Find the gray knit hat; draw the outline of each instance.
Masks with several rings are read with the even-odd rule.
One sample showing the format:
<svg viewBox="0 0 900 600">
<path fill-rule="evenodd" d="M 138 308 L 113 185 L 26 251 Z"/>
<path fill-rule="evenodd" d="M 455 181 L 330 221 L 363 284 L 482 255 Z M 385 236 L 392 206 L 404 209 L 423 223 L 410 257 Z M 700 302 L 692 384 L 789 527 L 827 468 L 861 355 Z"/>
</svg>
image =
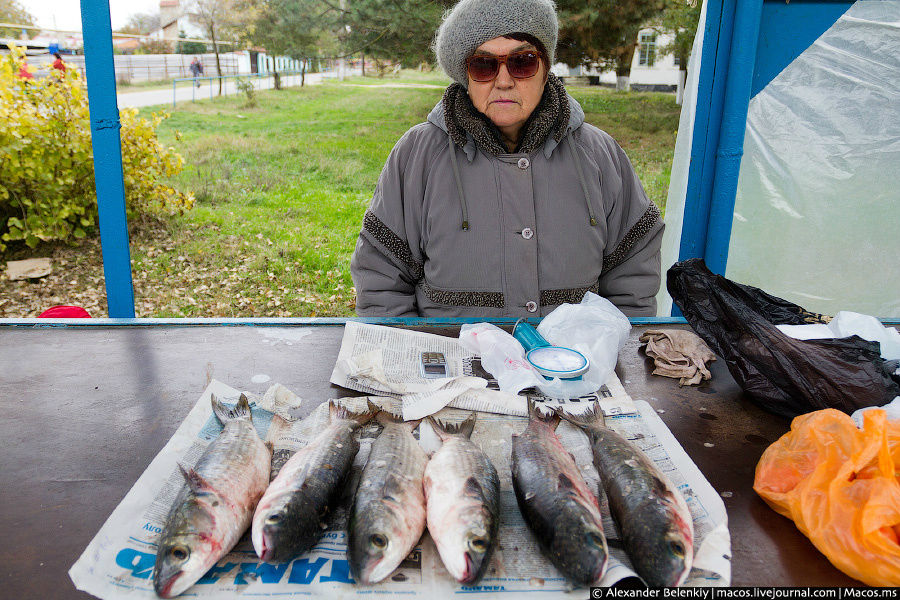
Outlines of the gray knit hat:
<svg viewBox="0 0 900 600">
<path fill-rule="evenodd" d="M 553 0 L 462 0 L 445 15 L 434 42 L 434 49 L 440 67 L 454 80 L 467 88 L 468 84 L 465 61 L 483 42 L 512 33 L 525 33 L 533 36 L 541 42 L 547 52 L 549 65 L 554 64 L 558 32 L 558 21 Z"/>
</svg>

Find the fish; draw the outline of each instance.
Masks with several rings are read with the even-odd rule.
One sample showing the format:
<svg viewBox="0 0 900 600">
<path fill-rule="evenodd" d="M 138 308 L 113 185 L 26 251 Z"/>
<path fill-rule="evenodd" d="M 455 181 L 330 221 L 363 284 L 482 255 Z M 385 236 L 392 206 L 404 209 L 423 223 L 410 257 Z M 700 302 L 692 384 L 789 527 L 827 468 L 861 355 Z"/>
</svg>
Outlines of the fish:
<svg viewBox="0 0 900 600">
<path fill-rule="evenodd" d="M 513 486 L 518 505 L 526 523 L 535 536 L 542 551 L 555 567 L 573 584 L 581 586 L 596 585 L 605 574 L 608 561 L 608 550 L 598 501 L 579 471 L 572 455 L 563 446 L 555 432 L 560 419 L 556 414 L 544 415 L 529 397 L 528 402 L 529 424 L 523 433 L 512 436 L 511 466 Z"/>
<path fill-rule="evenodd" d="M 590 438 L 594 464 L 598 470 L 612 515 L 621 533 L 624 547 L 638 575 L 651 587 L 674 587 L 683 584 L 691 570 L 693 558 L 693 521 L 688 507 L 682 495 L 653 462 L 638 448 L 622 436 L 606 426 L 600 405 L 595 403 L 592 408 L 579 415 L 568 414 L 556 408 L 557 415 L 584 429 Z"/>
<path fill-rule="evenodd" d="M 484 452 L 470 439 L 476 420 L 476 412 L 458 425 L 446 424 L 428 416 L 428 421 L 442 441 L 442 447 L 431 456 L 424 473 L 424 486 L 427 528 L 449 573 L 460 583 L 470 585 L 480 580 L 489 565 L 498 538 L 500 503 L 500 484 L 496 469 Z"/>
<path fill-rule="evenodd" d="M 376 415 L 376 419 L 384 428 L 372 444 L 371 451 L 360 478 L 349 522 L 348 557 L 351 574 L 358 583 L 365 585 L 374 584 L 388 577 L 412 551 L 424 532 L 426 523 L 426 510 L 423 486 L 423 477 L 428 458 L 412 434 L 420 421 L 403 422 L 401 418 L 383 410 Z"/>
<path fill-rule="evenodd" d="M 372 418 L 380 409 L 369 401 L 367 411 L 359 413 L 351 412 L 333 401 L 328 406 L 330 423 L 306 446 L 295 453 L 284 465 L 266 490 L 256 509 L 252 520 L 251 537 L 255 551 L 261 560 L 272 563 L 285 562 L 313 547 L 320 538 L 323 530 L 321 525 L 332 506 L 338 499 L 359 448 L 354 432 Z"/>
<path fill-rule="evenodd" d="M 173 503 L 159 538 L 153 577 L 154 590 L 160 598 L 173 598 L 188 589 L 233 548 L 248 527 L 255 507 L 268 485 L 271 465 L 271 447 L 261 440 L 253 424 L 248 398 L 242 394 L 234 408 L 225 407 L 213 394 L 211 401 L 213 412 L 223 425 L 223 430 L 208 446 L 193 468 L 178 465 L 186 482 Z"/>
</svg>

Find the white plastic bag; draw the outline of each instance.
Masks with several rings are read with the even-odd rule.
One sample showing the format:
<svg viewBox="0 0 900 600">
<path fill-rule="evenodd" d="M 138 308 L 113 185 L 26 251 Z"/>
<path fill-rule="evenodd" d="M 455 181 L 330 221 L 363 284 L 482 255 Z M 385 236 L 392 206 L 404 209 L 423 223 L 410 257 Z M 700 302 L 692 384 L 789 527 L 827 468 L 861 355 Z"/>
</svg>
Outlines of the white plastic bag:
<svg viewBox="0 0 900 600">
<path fill-rule="evenodd" d="M 588 292 L 579 304 L 562 304 L 543 319 L 537 330 L 551 344 L 576 349 L 590 360 L 590 367 L 580 380 L 546 379 L 526 361 L 524 349 L 512 335 L 495 326 L 485 323 L 463 325 L 460 332 L 460 342 L 464 347 L 481 356 L 482 366 L 497 379 L 502 392 L 517 393 L 527 387 L 535 387 L 548 397 L 558 399 L 576 398 L 597 391 L 607 380 L 614 370 L 619 352 L 628 338 L 631 325 L 627 317 L 607 299 Z"/>
</svg>

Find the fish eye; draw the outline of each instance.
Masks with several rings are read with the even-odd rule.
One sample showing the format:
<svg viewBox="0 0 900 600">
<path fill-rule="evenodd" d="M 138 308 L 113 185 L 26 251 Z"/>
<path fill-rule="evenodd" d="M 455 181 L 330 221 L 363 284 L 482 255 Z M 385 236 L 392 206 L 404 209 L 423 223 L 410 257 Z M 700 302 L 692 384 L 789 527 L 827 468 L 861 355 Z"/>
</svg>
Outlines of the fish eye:
<svg viewBox="0 0 900 600">
<path fill-rule="evenodd" d="M 587 536 L 590 542 L 595 545 L 601 547 L 604 545 L 604 537 L 598 533 L 593 531 L 588 531 Z"/>
<path fill-rule="evenodd" d="M 387 537 L 381 534 L 377 533 L 370 536 L 370 542 L 373 547 L 381 549 L 384 548 L 388 545 L 388 541 Z"/>
<path fill-rule="evenodd" d="M 266 518 L 265 522 L 272 525 L 277 524 L 282 521 L 283 515 L 281 512 L 276 512 L 271 514 Z"/>
<path fill-rule="evenodd" d="M 179 561 L 183 561 L 187 559 L 190 555 L 190 551 L 187 547 L 183 546 L 175 546 L 170 549 L 170 555 L 175 559 Z"/>
<path fill-rule="evenodd" d="M 685 557 L 685 547 L 681 542 L 677 541 L 673 541 L 668 543 L 671 551 L 676 557 L 681 558 Z"/>
<path fill-rule="evenodd" d="M 469 540 L 468 544 L 471 549 L 476 552 L 480 553 L 484 553 L 488 548 L 488 542 L 485 538 L 481 537 L 474 537 Z"/>
</svg>

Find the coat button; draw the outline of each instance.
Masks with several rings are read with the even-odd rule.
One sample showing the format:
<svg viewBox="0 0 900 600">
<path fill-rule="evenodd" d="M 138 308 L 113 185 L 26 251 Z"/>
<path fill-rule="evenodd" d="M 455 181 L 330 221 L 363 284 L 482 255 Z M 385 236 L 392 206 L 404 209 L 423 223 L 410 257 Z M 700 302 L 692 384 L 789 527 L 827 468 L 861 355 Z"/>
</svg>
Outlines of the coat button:
<svg viewBox="0 0 900 600">
<path fill-rule="evenodd" d="M 529 312 L 533 313 L 537 311 L 537 304 L 533 301 L 529 301 L 525 306 L 526 310 Z"/>
<path fill-rule="evenodd" d="M 518 158 L 517 166 L 521 169 L 523 170 L 528 169 L 529 165 L 530 167 L 530 162 L 527 158 L 523 157 L 519 159 Z"/>
<path fill-rule="evenodd" d="M 522 230 L 521 235 L 522 235 L 524 239 L 528 240 L 532 238 L 534 234 L 533 230 L 530 228 L 526 228 Z"/>
</svg>

